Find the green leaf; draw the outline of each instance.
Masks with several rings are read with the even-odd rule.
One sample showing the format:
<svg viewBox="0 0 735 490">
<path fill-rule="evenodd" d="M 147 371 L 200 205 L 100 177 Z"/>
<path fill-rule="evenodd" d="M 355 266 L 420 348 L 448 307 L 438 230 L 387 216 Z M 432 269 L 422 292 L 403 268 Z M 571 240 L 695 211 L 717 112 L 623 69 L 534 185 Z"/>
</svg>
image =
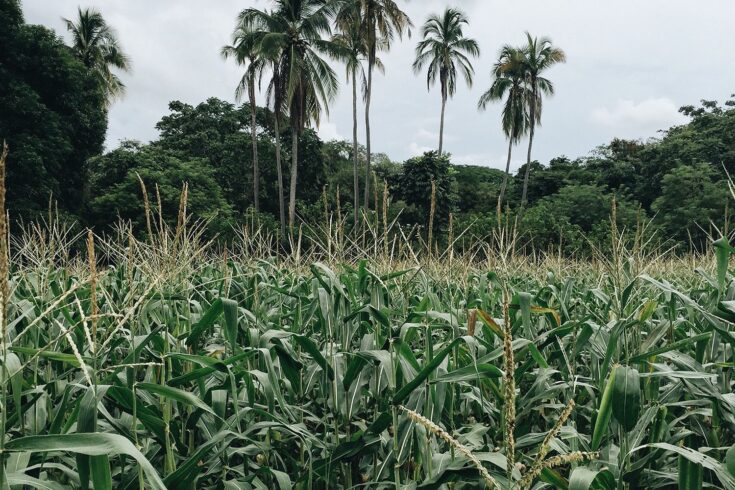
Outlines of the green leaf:
<svg viewBox="0 0 735 490">
<path fill-rule="evenodd" d="M 729 259 L 732 249 L 728 241 L 724 236 L 713 243 L 715 250 L 717 269 L 717 276 L 718 288 L 721 294 L 724 291 L 726 283 Z"/>
<path fill-rule="evenodd" d="M 51 360 L 63 362 L 78 368 L 80 367 L 78 358 L 73 354 L 68 354 L 59 352 L 23 347 L 10 347 L 10 351 L 15 353 L 28 355 L 30 356 L 34 356 L 38 355 L 39 357 Z M 91 363 L 91 359 L 87 358 L 84 358 L 85 362 Z"/>
<path fill-rule="evenodd" d="M 107 455 L 100 455 L 98 456 L 90 456 L 91 473 L 94 490 L 112 490 L 112 481 L 109 458 Z"/>
<path fill-rule="evenodd" d="M 65 451 L 95 456 L 106 456 L 120 454 L 124 454 L 136 460 L 141 467 L 147 478 L 148 483 L 154 490 L 166 490 L 165 485 L 152 465 L 145 457 L 129 440 L 122 436 L 114 434 L 98 433 L 88 434 L 87 433 L 73 434 L 30 436 L 12 440 L 6 443 L 6 450 L 13 451 L 45 452 L 60 451 Z"/>
<path fill-rule="evenodd" d="M 432 381 L 437 382 L 452 382 L 473 381 L 482 378 L 499 378 L 503 376 L 503 371 L 491 364 L 473 364 L 455 370 L 437 377 Z"/>
<path fill-rule="evenodd" d="M 637 422 L 641 406 L 641 400 L 640 377 L 636 369 L 626 366 L 617 366 L 615 368 L 612 406 L 614 418 L 628 431 L 634 428 Z"/>
<path fill-rule="evenodd" d="M 585 467 L 577 467 L 571 472 L 568 490 L 615 490 L 615 478 L 609 470 L 592 470 Z"/>
<path fill-rule="evenodd" d="M 217 416 L 213 409 L 199 398 L 193 394 L 186 391 L 168 386 L 149 383 L 138 383 L 137 388 L 148 392 L 154 394 L 180 402 L 200 409 L 215 416 Z"/>
<path fill-rule="evenodd" d="M 229 431 L 223 431 L 211 437 L 203 443 L 198 445 L 195 451 L 184 461 L 180 464 L 174 472 L 165 477 L 164 482 L 169 488 L 178 488 L 183 487 L 186 483 L 194 481 L 202 469 L 200 464 L 204 457 L 220 444 L 224 441 L 234 438 L 241 438 L 243 437 Z M 215 454 L 219 454 L 228 448 L 228 444 L 222 444 L 219 449 Z"/>
<path fill-rule="evenodd" d="M 311 355 L 314 360 L 326 373 L 330 380 L 334 380 L 334 372 L 331 366 L 329 365 L 319 349 L 310 337 L 302 335 L 294 335 L 294 339 L 297 344 L 309 354 Z"/>
<path fill-rule="evenodd" d="M 197 343 L 202 334 L 208 329 L 212 327 L 217 319 L 222 313 L 224 308 L 222 300 L 218 298 L 211 304 L 209 308 L 197 323 L 192 328 L 186 337 L 186 346 L 192 346 Z"/>
<path fill-rule="evenodd" d="M 735 445 L 734 445 L 728 449 L 726 453 L 725 462 L 727 468 L 733 477 L 735 477 Z"/>
<path fill-rule="evenodd" d="M 238 328 L 238 306 L 237 302 L 229 299 L 222 299 L 225 322 L 225 329 L 226 337 L 234 354 L 240 346 L 237 344 Z"/>
<path fill-rule="evenodd" d="M 46 481 L 35 478 L 22 473 L 8 473 L 6 476 L 8 485 L 12 486 L 20 486 L 23 488 L 26 486 L 41 490 L 66 490 L 66 487 L 52 481 Z"/>
<path fill-rule="evenodd" d="M 444 359 L 462 340 L 460 337 L 452 341 L 443 349 L 439 352 L 435 354 L 434 358 L 408 383 L 399 390 L 394 396 L 392 402 L 395 405 L 402 403 L 405 398 L 409 396 L 412 391 L 427 379 L 430 374 L 441 364 Z"/>
<path fill-rule="evenodd" d="M 682 348 L 694 343 L 710 338 L 712 334 L 711 332 L 707 332 L 689 337 L 665 346 L 648 351 L 633 357 L 628 361 L 632 364 L 645 361 L 654 356 L 667 352 L 675 350 L 682 350 Z"/>
<path fill-rule="evenodd" d="M 634 448 L 628 454 L 632 454 L 644 448 L 657 448 L 676 453 L 680 456 L 693 463 L 700 465 L 705 468 L 712 471 L 726 488 L 735 488 L 735 476 L 731 475 L 724 465 L 713 458 L 693 449 L 686 447 L 682 447 L 667 443 L 651 443 Z"/>
<path fill-rule="evenodd" d="M 594 451 L 598 449 L 603 437 L 607 432 L 612 412 L 612 405 L 613 389 L 615 382 L 615 376 L 616 372 L 614 368 L 610 374 L 608 381 L 606 385 L 598 408 L 597 417 L 594 427 L 591 443 L 591 449 Z"/>
</svg>

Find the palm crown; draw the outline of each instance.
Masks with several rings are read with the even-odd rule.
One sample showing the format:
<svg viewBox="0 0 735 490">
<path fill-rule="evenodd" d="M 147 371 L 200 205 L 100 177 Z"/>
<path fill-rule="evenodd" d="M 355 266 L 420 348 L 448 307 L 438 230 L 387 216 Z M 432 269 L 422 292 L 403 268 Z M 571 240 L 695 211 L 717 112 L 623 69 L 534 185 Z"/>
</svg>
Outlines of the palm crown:
<svg viewBox="0 0 735 490">
<path fill-rule="evenodd" d="M 478 107 L 483 111 L 489 102 L 505 99 L 501 119 L 502 128 L 507 137 L 515 142 L 519 140 L 527 130 L 528 124 L 528 117 L 527 102 L 529 98 L 529 91 L 525 81 L 524 55 L 522 50 L 507 45 L 502 48 L 498 61 L 494 64 L 492 72 L 493 81 L 491 87 L 479 98 Z"/>
<path fill-rule="evenodd" d="M 546 37 L 534 38 L 526 31 L 527 42 L 522 51 L 524 56 L 522 62 L 526 80 L 529 90 L 529 109 L 534 117 L 533 124 L 541 124 L 542 94 L 554 95 L 554 87 L 552 81 L 540 75 L 552 66 L 566 61 L 566 56 L 563 50 L 554 47 L 550 39 Z"/>
<path fill-rule="evenodd" d="M 416 59 L 413 65 L 414 72 L 420 72 L 428 63 L 427 84 L 428 88 L 439 79 L 443 93 L 451 97 L 456 91 L 457 71 L 461 73 L 468 86 L 472 86 L 474 71 L 469 57 L 479 57 L 480 50 L 476 40 L 464 37 L 463 27 L 469 23 L 464 13 L 458 10 L 450 8 L 441 16 L 431 15 L 422 28 L 421 32 L 423 40 L 419 42 L 416 48 Z"/>
<path fill-rule="evenodd" d="M 330 19 L 334 8 L 332 3 L 319 0 L 276 0 L 276 10 L 271 12 L 249 9 L 242 12 L 240 18 L 242 25 L 249 29 L 259 40 L 258 48 L 261 55 L 265 58 L 275 60 L 284 78 L 284 103 L 288 107 L 292 124 L 300 130 L 312 121 L 318 124 L 322 113 L 328 113 L 328 105 L 337 93 L 338 85 L 336 74 L 324 58 L 325 55 L 335 58 L 343 57 L 344 52 L 339 45 L 323 37 L 331 33 Z"/>
<path fill-rule="evenodd" d="M 106 93 L 108 103 L 124 93 L 125 86 L 119 78 L 110 68 L 116 68 L 123 71 L 131 71 L 131 63 L 128 57 L 123 51 L 117 38 L 117 34 L 106 22 L 98 10 L 88 8 L 83 10 L 79 7 L 77 20 L 64 19 L 67 29 L 72 35 L 72 50 L 78 59 L 95 74 Z"/>
</svg>

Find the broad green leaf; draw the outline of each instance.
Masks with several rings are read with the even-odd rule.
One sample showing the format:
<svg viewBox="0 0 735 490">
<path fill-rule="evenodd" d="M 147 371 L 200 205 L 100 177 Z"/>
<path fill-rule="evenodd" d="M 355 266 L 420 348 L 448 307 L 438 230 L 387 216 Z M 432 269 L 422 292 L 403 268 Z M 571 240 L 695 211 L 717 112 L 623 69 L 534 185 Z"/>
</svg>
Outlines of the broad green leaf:
<svg viewBox="0 0 735 490">
<path fill-rule="evenodd" d="M 87 434 L 74 434 L 29 436 L 12 440 L 6 443 L 6 450 L 11 451 L 45 452 L 62 451 L 84 454 L 91 456 L 106 456 L 120 454 L 124 454 L 135 459 L 145 473 L 149 486 L 156 490 L 166 490 L 165 485 L 151 464 L 127 438 L 114 434 L 99 433 Z"/>
<path fill-rule="evenodd" d="M 180 389 L 167 386 L 150 383 L 138 383 L 137 388 L 148 392 L 149 393 L 154 394 L 180 402 L 202 410 L 215 416 L 217 416 L 213 409 L 199 398 L 191 393 Z"/>
</svg>

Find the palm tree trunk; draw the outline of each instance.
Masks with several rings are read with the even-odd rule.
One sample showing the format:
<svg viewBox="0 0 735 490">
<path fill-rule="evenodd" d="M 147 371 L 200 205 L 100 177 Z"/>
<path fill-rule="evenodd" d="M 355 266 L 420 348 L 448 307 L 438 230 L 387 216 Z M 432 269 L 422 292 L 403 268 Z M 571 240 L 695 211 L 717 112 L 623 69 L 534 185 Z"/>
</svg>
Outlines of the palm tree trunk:
<svg viewBox="0 0 735 490">
<path fill-rule="evenodd" d="M 298 150 L 298 132 L 295 126 L 292 130 L 292 157 L 290 179 L 289 213 L 289 227 L 293 233 L 295 217 L 297 174 Z"/>
<path fill-rule="evenodd" d="M 443 85 L 442 90 L 442 100 L 441 109 L 440 126 L 439 143 L 439 147 L 438 152 L 440 157 L 442 155 L 443 147 L 443 135 L 444 131 L 445 111 L 446 103 L 447 99 L 446 90 Z"/>
<path fill-rule="evenodd" d="M 364 206 L 365 212 L 369 210 L 370 187 L 371 155 L 370 117 L 370 110 L 372 86 L 372 76 L 374 60 L 371 58 L 368 62 L 368 75 L 365 106 L 366 144 L 366 160 L 364 200 Z"/>
<path fill-rule="evenodd" d="M 527 155 L 527 162 L 524 177 L 522 194 L 520 216 L 522 218 L 527 201 L 527 192 L 530 173 L 532 148 L 535 128 L 537 94 L 535 88 L 532 94 L 532 101 L 529 113 L 530 124 L 529 133 L 529 141 Z"/>
<path fill-rule="evenodd" d="M 355 229 L 358 225 L 359 211 L 359 190 L 358 167 L 358 147 L 357 134 L 358 130 L 357 113 L 357 91 L 356 70 L 354 67 L 352 71 L 353 113 L 353 170 L 354 218 Z"/>
<path fill-rule="evenodd" d="M 253 157 L 253 202 L 256 213 L 260 211 L 259 204 L 259 172 L 258 149 L 256 122 L 256 104 L 254 83 L 255 81 L 254 76 L 251 77 L 248 89 L 249 93 L 251 114 L 251 134 Z"/>
<path fill-rule="evenodd" d="M 509 166 L 510 168 L 512 150 L 513 140 L 511 137 L 509 141 L 507 160 L 503 181 L 501 186 L 500 193 L 498 198 L 497 209 L 498 220 L 500 221 L 501 213 L 509 176 Z"/>
<path fill-rule="evenodd" d="M 274 114 L 275 118 L 275 141 L 276 159 L 277 183 L 279 206 L 279 215 L 280 221 L 281 239 L 285 239 L 285 227 L 286 223 L 285 216 L 285 205 L 284 198 L 283 179 L 281 159 L 281 142 L 280 137 L 279 116 Z"/>
</svg>

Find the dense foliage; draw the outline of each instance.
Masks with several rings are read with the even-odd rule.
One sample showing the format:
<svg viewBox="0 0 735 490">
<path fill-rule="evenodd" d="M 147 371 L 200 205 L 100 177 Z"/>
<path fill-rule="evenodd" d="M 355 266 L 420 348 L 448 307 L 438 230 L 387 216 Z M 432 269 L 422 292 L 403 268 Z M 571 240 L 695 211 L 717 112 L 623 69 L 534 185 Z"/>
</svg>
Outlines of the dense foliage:
<svg viewBox="0 0 735 490">
<path fill-rule="evenodd" d="M 693 118 L 689 124 L 669 129 L 661 138 L 645 142 L 616 140 L 595 150 L 590 156 L 573 159 L 558 157 L 545 166 L 533 161 L 528 185 L 528 207 L 519 225 L 524 241 L 538 250 L 560 247 L 567 254 L 587 254 L 591 245 L 606 242 L 613 199 L 617 204 L 617 225 L 633 233 L 639 225 L 653 219 L 648 231 L 656 233 L 656 240 L 681 251 L 704 248 L 709 238 L 729 229 L 727 172 L 735 171 L 732 134 L 735 129 L 735 109 L 704 103 L 700 109 L 683 108 Z M 431 204 L 431 181 L 435 182 L 435 234 L 441 241 L 452 212 L 457 233 L 467 226 L 478 240 L 489 237 L 497 226 L 495 208 L 503 177 L 502 171 L 485 167 L 451 164 L 451 156 L 430 152 L 402 163 L 391 162 L 387 157 L 372 156 L 378 185 L 371 194 L 381 215 L 384 181 L 388 187 L 390 222 L 397 217 L 401 225 L 427 227 Z M 146 147 L 145 155 L 174 155 L 182 161 L 199 161 L 200 171 L 213 179 L 204 185 L 214 198 L 198 217 L 211 216 L 219 205 L 218 195 L 225 201 L 218 213 L 219 218 L 234 225 L 252 204 L 252 159 L 248 104 L 238 107 L 216 98 L 195 106 L 172 101 L 171 112 L 159 122 L 160 138 Z M 352 145 L 345 141 L 323 142 L 309 129 L 300 136 L 298 211 L 303 220 L 312 225 L 324 219 L 323 194 L 333 212 L 337 206 L 337 189 L 343 219 L 352 213 Z M 277 221 L 278 209 L 274 163 L 275 155 L 272 113 L 265 109 L 257 110 L 259 156 L 261 163 L 261 212 L 272 217 L 265 222 Z M 106 192 L 97 182 L 115 182 L 117 172 L 115 164 L 90 164 L 90 196 Z M 509 180 L 506 204 L 511 213 L 520 207 L 525 165 Z M 88 204 L 90 223 L 99 226 L 116 215 L 113 208 L 99 208 L 93 197 Z M 179 187 L 189 179 L 191 188 L 195 187 L 191 176 L 167 166 L 168 180 Z M 142 205 L 127 204 L 137 210 L 138 215 L 120 214 L 141 224 Z M 283 132 L 284 158 L 289 158 L 290 132 Z M 358 145 L 358 160 L 364 163 L 364 149 Z M 114 151 L 98 160 L 102 163 L 114 157 Z M 147 185 L 152 186 L 156 180 L 148 179 Z"/>
<path fill-rule="evenodd" d="M 18 2 L 14 0 L 0 0 L 0 11 L 4 26 L 0 31 L 0 139 L 5 141 L 13 149 L 8 165 L 8 208 L 15 218 L 34 218 L 40 212 L 47 210 L 51 199 L 56 200 L 60 209 L 78 218 L 83 208 L 78 194 L 84 183 L 84 164 L 88 158 L 101 152 L 107 126 L 107 116 L 104 91 L 95 78 L 53 31 L 44 27 L 25 24 Z"/>
<path fill-rule="evenodd" d="M 80 264 L 60 267 L 41 234 L 15 257 L 8 317 L 9 340 L 6 442 L 8 483 L 46 488 L 104 488 L 138 488 L 138 478 L 158 489 L 351 488 L 363 484 L 400 488 L 470 488 L 493 487 L 578 489 L 653 488 L 735 488 L 735 476 L 725 468 L 725 450 L 735 442 L 735 407 L 733 369 L 735 283 L 726 268 L 730 247 L 723 241 L 717 242 L 718 267 L 703 262 L 700 274 L 676 264 L 659 280 L 657 265 L 621 256 L 579 269 L 535 269 L 530 263 L 520 268 L 456 273 L 459 263 L 430 272 L 419 269 L 381 271 L 368 262 L 330 267 L 317 263 L 305 270 L 268 261 L 247 262 L 236 256 L 206 256 L 179 227 L 162 237 L 102 243 L 88 253 L 111 255 L 118 266 L 102 270 Z"/>
</svg>

